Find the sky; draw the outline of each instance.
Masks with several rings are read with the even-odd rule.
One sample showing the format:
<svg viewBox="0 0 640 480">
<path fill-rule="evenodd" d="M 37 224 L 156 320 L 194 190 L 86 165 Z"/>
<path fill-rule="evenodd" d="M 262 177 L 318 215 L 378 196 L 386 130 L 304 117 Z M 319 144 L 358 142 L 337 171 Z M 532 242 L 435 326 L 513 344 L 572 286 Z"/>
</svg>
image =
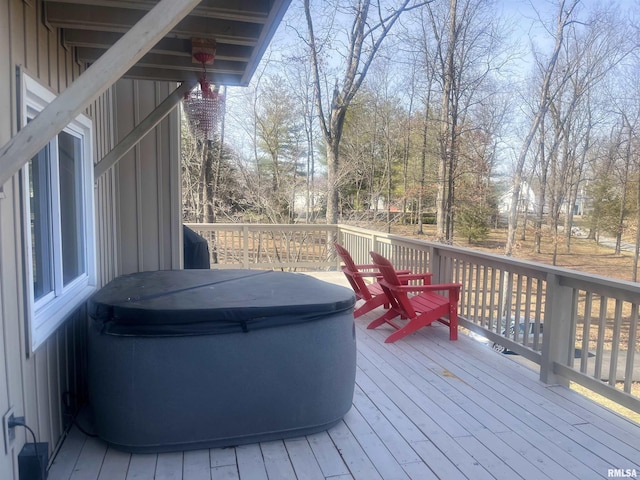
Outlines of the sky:
<svg viewBox="0 0 640 480">
<path fill-rule="evenodd" d="M 554 19 L 557 9 L 557 0 L 496 0 L 496 11 L 510 19 L 508 23 L 513 26 L 510 40 L 518 46 L 521 53 L 519 60 L 513 60 L 511 64 L 512 74 L 516 79 L 520 78 L 525 79 L 530 72 L 533 61 L 531 50 L 532 46 L 540 51 L 550 52 L 553 47 L 553 40 L 548 32 L 544 31 L 540 24 L 540 17 L 553 26 Z M 239 113 L 239 119 L 229 118 L 227 134 L 228 140 L 238 148 L 247 148 L 246 142 L 240 140 L 243 134 L 239 125 L 243 124 L 242 119 L 245 114 L 241 108 L 233 107 L 234 97 L 243 95 L 246 91 L 230 89 L 227 109 L 228 115 L 232 112 Z M 295 14 L 300 12 L 300 0 L 293 0 L 289 10 L 275 35 L 272 43 L 277 46 L 293 42 L 300 42 L 292 28 L 287 25 L 292 23 L 290 17 Z M 623 9 L 635 8 L 640 11 L 638 0 L 580 0 L 579 10 L 586 12 L 595 6 L 610 5 L 617 5 Z M 254 76 L 254 82 L 258 78 L 262 67 L 259 67 Z M 567 0 L 568 5 L 573 0 Z"/>
</svg>

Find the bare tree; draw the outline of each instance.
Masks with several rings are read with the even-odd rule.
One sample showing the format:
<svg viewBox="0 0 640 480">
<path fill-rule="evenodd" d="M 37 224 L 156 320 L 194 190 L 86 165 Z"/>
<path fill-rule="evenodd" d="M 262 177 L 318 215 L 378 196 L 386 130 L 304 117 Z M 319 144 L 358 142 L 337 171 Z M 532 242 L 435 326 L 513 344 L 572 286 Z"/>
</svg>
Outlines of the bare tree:
<svg viewBox="0 0 640 480">
<path fill-rule="evenodd" d="M 607 75 L 628 53 L 624 23 L 612 12 L 601 9 L 592 12 L 585 22 L 571 21 L 565 27 L 565 39 L 558 54 L 555 72 L 547 77 L 547 71 L 539 71 L 541 78 L 550 78 L 548 110 L 550 115 L 549 128 L 545 128 L 545 118 L 541 117 L 537 134 L 539 141 L 537 170 L 540 176 L 540 200 L 536 222 L 535 252 L 540 253 L 540 240 L 544 206 L 548 202 L 554 248 L 553 259 L 554 265 L 558 255 L 560 217 L 564 212 L 565 246 L 569 250 L 573 216 L 573 208 L 584 173 L 587 156 L 592 140 L 592 131 L 594 124 L 592 97 L 596 87 L 605 79 Z"/>
<path fill-rule="evenodd" d="M 512 196 L 508 220 L 508 233 L 505 251 L 505 255 L 512 255 L 515 244 L 515 238 L 518 220 L 518 207 L 525 163 L 531 145 L 540 125 L 546 114 L 553 99 L 553 93 L 551 89 L 551 84 L 560 51 L 564 43 L 565 29 L 571 23 L 574 10 L 580 0 L 572 0 L 568 3 L 564 0 L 558 0 L 557 12 L 555 24 L 555 33 L 549 32 L 555 39 L 554 47 L 551 55 L 547 61 L 536 58 L 536 64 L 542 74 L 542 81 L 537 104 L 531 124 L 522 144 L 516 165 L 513 182 Z"/>
<path fill-rule="evenodd" d="M 316 24 L 318 17 L 313 14 L 309 0 L 303 0 L 308 33 L 307 40 L 310 49 L 314 80 L 314 88 L 319 121 L 326 148 L 327 168 L 327 223 L 338 223 L 338 195 L 340 183 L 339 172 L 339 148 L 347 110 L 365 78 L 372 62 L 381 45 L 402 14 L 407 11 L 422 6 L 423 2 L 412 5 L 410 0 L 402 0 L 393 8 L 368 0 L 358 0 L 350 4 L 345 8 L 338 4 L 330 6 L 336 11 L 340 10 L 344 15 L 353 19 L 344 43 L 335 40 L 336 32 L 330 27 L 323 30 L 322 39 L 318 38 Z M 342 56 L 344 71 L 341 79 L 330 79 L 323 67 L 329 63 L 328 57 L 332 55 Z M 335 46 L 340 44 L 344 47 L 338 52 L 331 52 L 331 41 Z"/>
<path fill-rule="evenodd" d="M 453 242 L 456 187 L 456 180 L 461 174 L 459 166 L 460 147 L 469 128 L 474 129 L 470 116 L 473 106 L 485 100 L 493 73 L 502 67 L 507 57 L 502 50 L 506 31 L 494 8 L 494 2 L 487 0 L 450 0 L 446 2 L 429 4 L 426 9 L 431 27 L 431 34 L 435 51 L 433 67 L 440 86 L 439 127 L 438 142 L 439 150 L 437 212 L 437 234 L 440 241 Z"/>
</svg>

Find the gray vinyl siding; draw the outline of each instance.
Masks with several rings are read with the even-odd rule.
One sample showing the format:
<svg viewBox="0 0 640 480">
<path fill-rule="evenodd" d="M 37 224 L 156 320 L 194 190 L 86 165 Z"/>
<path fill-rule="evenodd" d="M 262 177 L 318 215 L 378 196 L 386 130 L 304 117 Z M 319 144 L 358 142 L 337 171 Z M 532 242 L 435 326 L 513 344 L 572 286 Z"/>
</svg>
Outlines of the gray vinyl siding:
<svg viewBox="0 0 640 480">
<path fill-rule="evenodd" d="M 22 223 L 20 177 L 16 175 L 3 186 L 0 198 L 0 363 L 0 415 L 13 406 L 16 415 L 24 415 L 29 426 L 34 429 L 40 441 L 47 441 L 52 449 L 63 434 L 62 402 L 64 393 L 74 401 L 82 401 L 82 392 L 86 391 L 84 380 L 85 358 L 86 316 L 84 307 L 74 312 L 61 328 L 53 335 L 32 355 L 28 355 L 25 310 Z M 59 32 L 48 29 L 40 19 L 41 5 L 37 2 L 26 2 L 19 0 L 0 0 L 0 63 L 2 70 L 0 76 L 0 144 L 4 145 L 18 129 L 16 66 L 20 65 L 42 84 L 57 93 L 80 75 L 81 67 L 73 61 L 72 53 L 58 45 Z M 8 455 L 4 451 L 4 444 L 0 449 L 0 478 L 17 478 L 17 456 L 26 438 L 24 429 L 16 429 L 17 439 Z"/>
<path fill-rule="evenodd" d="M 119 190 L 117 198 L 117 217 L 119 237 L 118 244 L 122 248 L 119 256 L 118 273 L 125 274 L 139 271 L 162 270 L 180 267 L 180 248 L 177 233 L 180 227 L 179 162 L 179 140 L 178 113 L 174 111 L 140 141 L 115 167 L 117 181 Z M 136 80 L 120 80 L 115 87 L 117 100 L 116 109 L 116 127 L 120 140 L 160 104 L 172 92 L 172 85 Z"/>
<path fill-rule="evenodd" d="M 0 417 L 12 406 L 17 415 L 24 415 L 29 426 L 35 430 L 39 440 L 48 442 L 51 451 L 60 443 L 64 433 L 63 402 L 75 404 L 86 401 L 86 340 L 87 318 L 85 305 L 73 313 L 51 337 L 32 354 L 28 354 L 26 330 L 20 177 L 17 173 L 1 187 L 0 196 Z M 178 118 L 174 111 L 117 165 L 99 178 L 94 185 L 96 219 L 97 280 L 100 287 L 122 273 L 180 267 L 179 139 Z M 74 52 L 60 44 L 60 32 L 46 26 L 41 17 L 42 5 L 40 0 L 0 0 L 0 146 L 4 145 L 18 130 L 17 120 L 18 88 L 14 69 L 19 65 L 42 84 L 58 94 L 81 75 L 83 67 L 74 61 Z M 173 89 L 172 85 L 128 80 L 121 80 L 97 99 L 85 112 L 93 119 L 95 163 L 107 153 Z M 0 479 L 18 478 L 17 456 L 26 440 L 24 429 L 18 429 L 15 445 L 7 456 L 0 439 Z"/>
</svg>

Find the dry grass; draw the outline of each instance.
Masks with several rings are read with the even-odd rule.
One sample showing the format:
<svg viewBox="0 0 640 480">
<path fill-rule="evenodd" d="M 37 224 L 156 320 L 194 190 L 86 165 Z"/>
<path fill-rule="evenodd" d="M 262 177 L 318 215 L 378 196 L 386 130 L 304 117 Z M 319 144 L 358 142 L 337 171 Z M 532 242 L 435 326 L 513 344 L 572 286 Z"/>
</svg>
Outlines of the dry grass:
<svg viewBox="0 0 640 480">
<path fill-rule="evenodd" d="M 633 253 L 625 252 L 618 255 L 614 254 L 612 249 L 600 245 L 591 239 L 571 237 L 570 251 L 566 252 L 563 237 L 558 247 L 556 266 L 623 280 L 632 280 L 633 262 Z M 524 240 L 520 239 L 520 230 L 513 257 L 552 265 L 553 257 L 553 238 L 549 235 L 543 235 L 540 254 L 534 253 L 534 232 L 528 230 Z M 474 244 L 470 244 L 464 240 L 456 239 L 455 244 L 459 246 L 496 254 L 504 254 L 507 232 L 503 229 L 492 229 L 487 240 Z M 392 233 L 423 240 L 435 240 L 435 225 L 424 225 L 425 235 L 417 235 L 415 225 L 393 225 Z"/>
</svg>

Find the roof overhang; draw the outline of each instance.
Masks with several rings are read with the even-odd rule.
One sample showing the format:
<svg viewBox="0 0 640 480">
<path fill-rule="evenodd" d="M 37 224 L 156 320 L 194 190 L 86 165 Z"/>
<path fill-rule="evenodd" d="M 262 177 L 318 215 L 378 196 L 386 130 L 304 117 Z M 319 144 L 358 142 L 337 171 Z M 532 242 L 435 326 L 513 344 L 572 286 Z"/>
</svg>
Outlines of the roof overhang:
<svg viewBox="0 0 640 480">
<path fill-rule="evenodd" d="M 213 39 L 217 45 L 214 65 L 207 68 L 207 76 L 212 83 L 239 86 L 247 85 L 291 0 L 203 0 L 184 18 L 125 73 L 124 78 L 173 81 L 180 82 L 198 77 L 202 71 L 202 66 L 192 61 L 191 38 Z M 90 65 L 137 23 L 141 18 L 157 4 L 159 0 L 44 0 L 44 19 L 50 26 L 61 29 L 63 44 L 74 48 L 79 61 Z"/>
<path fill-rule="evenodd" d="M 218 61 L 206 69 L 209 81 L 225 85 L 247 85 L 290 2 L 286 0 L 147 0 L 138 1 L 118 0 L 45 0 L 45 21 L 61 30 L 64 41 L 76 50 L 81 60 L 83 55 L 89 67 L 38 115 L 0 148 L 0 188 L 7 181 L 75 117 L 120 78 L 134 78 L 152 80 L 185 82 L 184 87 L 194 84 L 202 72 L 202 65 L 192 61 L 192 38 L 216 40 Z M 144 124 L 152 125 L 160 119 L 160 113 L 151 116 Z M 138 140 L 145 132 L 141 129 L 132 141 Z M 172 96 L 172 102 L 177 103 L 180 97 L 176 94 Z M 105 165 L 120 157 L 115 154 Z M 122 144 L 123 152 L 131 141 Z"/>
</svg>

